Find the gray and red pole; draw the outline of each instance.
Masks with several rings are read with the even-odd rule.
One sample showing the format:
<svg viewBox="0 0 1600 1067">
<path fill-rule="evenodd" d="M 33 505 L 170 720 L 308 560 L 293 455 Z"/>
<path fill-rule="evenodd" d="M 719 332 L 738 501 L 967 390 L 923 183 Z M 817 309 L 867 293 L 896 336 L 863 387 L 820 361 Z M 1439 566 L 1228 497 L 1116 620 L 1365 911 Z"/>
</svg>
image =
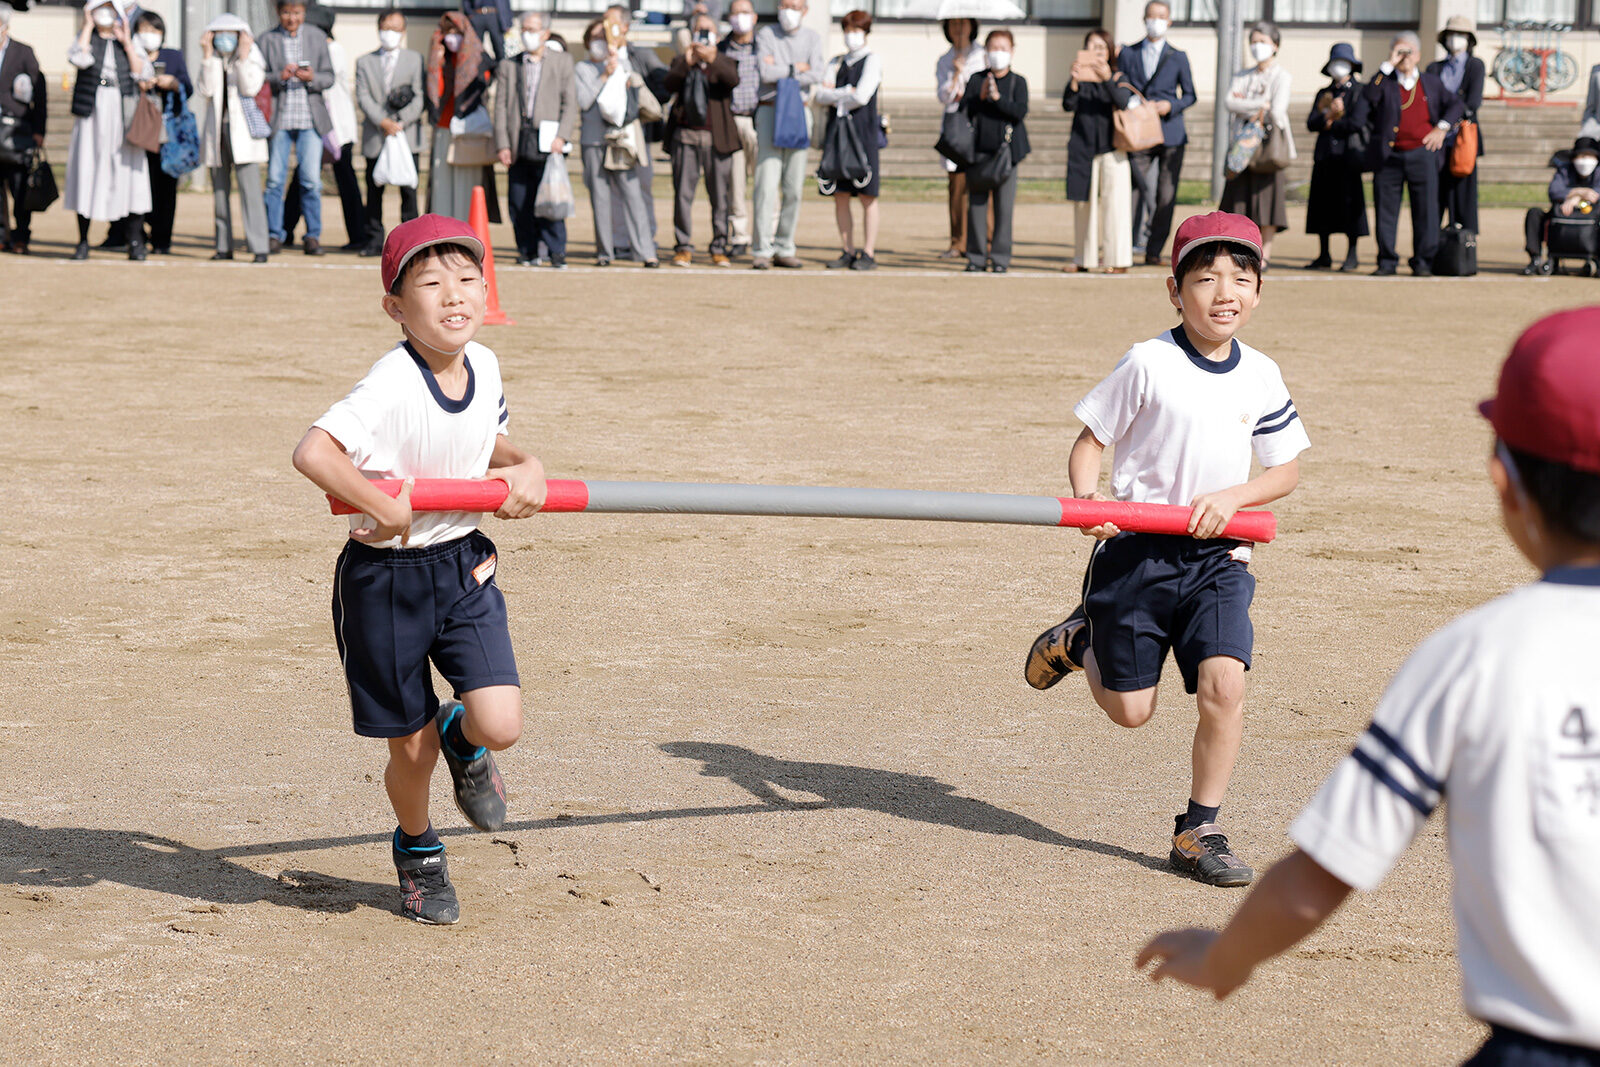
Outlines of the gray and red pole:
<svg viewBox="0 0 1600 1067">
<path fill-rule="evenodd" d="M 719 515 L 845 518 L 983 523 L 1085 528 L 1109 522 L 1128 532 L 1186 535 L 1191 509 L 1181 506 L 1010 494 L 809 486 L 591 481 L 549 479 L 543 512 L 712 514 Z M 410 501 L 415 512 L 459 511 L 494 512 L 503 503 L 508 489 L 501 480 L 416 479 Z M 1269 542 L 1276 536 L 1276 517 L 1268 511 L 1236 513 L 1221 536 L 1252 542 Z M 402 484 L 398 479 L 373 482 L 391 496 L 397 495 Z M 355 514 L 356 508 L 329 496 L 334 514 Z"/>
</svg>

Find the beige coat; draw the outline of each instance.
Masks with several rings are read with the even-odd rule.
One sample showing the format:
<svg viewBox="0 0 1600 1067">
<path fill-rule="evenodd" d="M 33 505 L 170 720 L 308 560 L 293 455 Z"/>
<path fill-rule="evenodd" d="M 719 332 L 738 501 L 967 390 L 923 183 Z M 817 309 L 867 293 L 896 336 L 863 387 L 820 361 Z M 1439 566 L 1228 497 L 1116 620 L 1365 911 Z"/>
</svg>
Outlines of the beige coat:
<svg viewBox="0 0 1600 1067">
<path fill-rule="evenodd" d="M 266 75 L 259 49 L 252 46 L 243 63 L 229 62 L 228 69 L 234 73 L 235 84 L 227 87 L 229 124 L 232 156 L 235 165 L 254 163 L 265 164 L 268 160 L 268 140 L 252 138 L 240 106 L 240 95 L 252 97 L 260 90 Z M 225 69 L 223 59 L 215 55 L 202 61 L 196 83 L 196 94 L 206 101 L 201 126 L 201 164 L 212 169 L 221 165 L 220 141 Z"/>
</svg>

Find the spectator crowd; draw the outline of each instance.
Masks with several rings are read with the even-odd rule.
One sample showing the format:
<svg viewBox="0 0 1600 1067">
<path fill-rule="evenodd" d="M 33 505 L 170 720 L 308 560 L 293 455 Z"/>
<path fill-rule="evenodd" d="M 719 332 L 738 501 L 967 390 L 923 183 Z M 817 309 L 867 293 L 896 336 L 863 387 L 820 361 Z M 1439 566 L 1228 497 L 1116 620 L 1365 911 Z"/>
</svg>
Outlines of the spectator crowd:
<svg viewBox="0 0 1600 1067">
<path fill-rule="evenodd" d="M 506 0 L 468 0 L 437 18 L 424 53 L 407 48 L 407 15 L 395 9 L 377 14 L 379 49 L 352 62 L 335 37 L 333 10 L 304 0 L 276 0 L 277 23 L 257 36 L 240 16 L 225 13 L 204 28 L 194 81 L 183 51 L 168 47 L 163 19 L 124 0 L 86 0 L 80 32 L 68 52 L 73 123 L 60 204 L 77 216 L 76 260 L 90 256 L 92 223 L 109 223 L 102 247 L 137 260 L 170 251 L 177 187 L 186 172 L 204 166 L 214 189 L 215 260 L 235 259 L 235 192 L 248 255 L 258 264 L 289 247 L 323 256 L 323 168 L 331 168 L 349 253 L 382 254 L 385 190 L 394 187 L 401 221 L 426 210 L 466 220 L 479 189 L 491 221 L 500 221 L 499 173 L 520 264 L 565 267 L 574 196 L 565 161 L 573 154 L 590 203 L 597 265 L 628 259 L 659 267 L 653 143 L 671 160 L 673 266 L 695 263 L 694 204 L 702 188 L 710 207 L 709 263 L 798 270 L 795 235 L 808 181 L 833 202 L 840 250 L 829 269 L 867 271 L 877 268 L 882 152 L 889 123 L 879 104 L 884 60 L 871 48 L 872 15 L 855 9 L 840 19 L 845 52 L 826 58 L 821 35 L 804 24 L 808 0 L 781 0 L 775 21 L 759 26 L 751 0 L 733 0 L 725 14 L 692 0 L 669 59 L 630 40 L 632 13 L 617 4 L 586 26 L 574 52 L 538 12 L 515 18 Z M 1418 35 L 1402 31 L 1370 79 L 1350 43 L 1333 45 L 1304 128 L 1315 136 L 1305 227 L 1321 244 L 1308 269 L 1334 270 L 1334 236 L 1345 238 L 1341 272 L 1360 268 L 1359 240 L 1376 237 L 1376 275 L 1397 274 L 1399 211 L 1408 199 L 1413 243 L 1407 266 L 1416 275 L 1475 271 L 1484 69 L 1472 20 L 1453 16 L 1437 38 L 1446 56 L 1425 65 Z M 1066 271 L 1126 272 L 1135 262 L 1160 265 L 1171 230 L 1188 137 L 1183 113 L 1197 101 L 1188 57 L 1166 40 L 1173 12 L 1164 0 L 1150 0 L 1141 40 L 1119 46 L 1104 29 L 1090 30 L 1071 66 L 1061 105 L 1071 118 L 1064 192 L 1074 208 L 1075 251 Z M 1012 66 L 1012 32 L 956 17 L 941 26 L 949 48 L 935 63 L 935 93 L 944 113 L 939 148 L 948 177 L 949 243 L 942 255 L 976 272 L 1009 270 L 1019 165 L 1029 154 L 1029 83 Z M 1219 206 L 1256 222 L 1270 266 L 1274 234 L 1289 227 L 1287 169 L 1297 157 L 1289 72 L 1278 63 L 1281 33 L 1269 22 L 1248 27 L 1248 63 L 1226 85 L 1226 181 Z M 6 252 L 28 253 L 32 213 L 58 194 L 40 162 L 47 120 L 45 82 L 32 49 L 10 37 L 10 6 L 0 1 L 0 239 Z M 1527 212 L 1525 273 L 1550 273 L 1563 258 L 1600 273 L 1595 165 L 1600 158 L 1600 67 L 1595 68 L 1579 140 L 1553 157 L 1548 203 Z"/>
</svg>

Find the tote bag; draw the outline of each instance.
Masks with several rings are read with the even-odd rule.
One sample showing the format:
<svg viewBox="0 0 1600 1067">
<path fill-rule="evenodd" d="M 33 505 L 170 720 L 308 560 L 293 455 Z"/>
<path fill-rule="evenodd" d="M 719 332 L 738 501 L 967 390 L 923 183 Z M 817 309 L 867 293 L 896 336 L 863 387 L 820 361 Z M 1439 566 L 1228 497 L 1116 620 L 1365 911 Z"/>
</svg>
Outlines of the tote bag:
<svg viewBox="0 0 1600 1067">
<path fill-rule="evenodd" d="M 1471 120 L 1464 120 L 1459 125 L 1455 141 L 1451 149 L 1448 166 L 1450 174 L 1454 177 L 1464 177 L 1473 173 L 1476 168 L 1479 144 L 1479 136 L 1477 123 Z"/>
<path fill-rule="evenodd" d="M 1291 163 L 1289 132 L 1273 123 L 1269 117 L 1264 124 L 1264 134 L 1260 146 L 1249 164 L 1249 170 L 1256 173 L 1270 174 L 1286 169 Z"/>
<path fill-rule="evenodd" d="M 807 124 L 803 94 L 797 79 L 785 78 L 778 81 L 776 89 L 773 141 L 774 147 L 782 149 L 803 149 L 810 147 L 810 134 Z"/>
<path fill-rule="evenodd" d="M 175 95 L 169 94 L 168 105 L 164 119 L 167 136 L 166 142 L 160 147 L 160 166 L 162 171 L 171 177 L 178 178 L 196 169 L 200 162 L 200 149 L 198 129 L 194 115 L 187 105 L 187 94 L 180 84 Z"/>
<path fill-rule="evenodd" d="M 160 152 L 164 134 L 162 110 L 150 93 L 140 93 L 124 137 L 127 143 L 146 152 Z"/>
<path fill-rule="evenodd" d="M 1113 144 L 1116 149 L 1126 152 L 1141 152 L 1164 144 L 1164 135 L 1161 125 L 1161 119 L 1157 105 L 1150 102 L 1141 94 L 1133 90 L 1140 102 L 1137 106 L 1116 111 L 1113 115 Z"/>
</svg>

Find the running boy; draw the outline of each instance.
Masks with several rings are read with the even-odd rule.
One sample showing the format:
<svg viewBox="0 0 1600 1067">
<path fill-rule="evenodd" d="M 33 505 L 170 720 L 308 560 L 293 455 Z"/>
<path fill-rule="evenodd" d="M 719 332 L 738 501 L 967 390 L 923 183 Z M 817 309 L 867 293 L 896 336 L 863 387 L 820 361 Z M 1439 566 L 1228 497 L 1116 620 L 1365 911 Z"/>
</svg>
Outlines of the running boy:
<svg viewBox="0 0 1600 1067">
<path fill-rule="evenodd" d="M 500 478 L 510 487 L 500 518 L 523 518 L 538 511 L 546 495 L 540 461 L 509 442 L 507 410 L 497 360 L 490 350 L 472 340 L 484 320 L 486 297 L 482 244 L 467 225 L 431 213 L 405 223 L 389 233 L 382 255 L 383 310 L 402 328 L 404 339 L 379 360 L 351 392 L 312 425 L 293 453 L 294 466 L 324 491 L 360 509 L 334 571 L 333 620 L 358 735 L 387 739 L 389 757 L 384 782 L 398 822 L 391 846 L 406 916 L 423 923 L 452 924 L 460 917 L 441 842 L 429 819 L 429 781 L 442 750 L 460 811 L 479 831 L 497 830 L 506 820 L 505 792 L 491 752 L 505 750 L 519 738 L 522 721 L 521 693 L 503 597 L 494 581 L 496 548 L 478 529 L 479 515 L 466 512 L 412 515 L 409 484 L 413 478 Z M 441 709 L 431 679 L 430 659 L 454 690 L 455 700 Z M 368 481 L 403 477 L 408 486 L 392 499 Z"/>
<path fill-rule="evenodd" d="M 1082 601 L 1066 620 L 1037 637 L 1029 653 L 1024 674 L 1033 687 L 1046 690 L 1070 672 L 1083 670 L 1096 702 L 1115 723 L 1132 729 L 1143 725 L 1154 711 L 1163 662 L 1170 648 L 1200 714 L 1192 749 L 1192 783 L 1186 812 L 1175 817 L 1170 860 L 1175 867 L 1212 886 L 1242 886 L 1253 880 L 1254 871 L 1236 856 L 1215 821 L 1242 741 L 1244 674 L 1251 662 L 1253 630 L 1249 613 L 1256 580 L 1247 570 L 1251 545 L 1217 537 L 1238 510 L 1275 501 L 1293 491 L 1298 479 L 1297 455 L 1310 444 L 1275 362 L 1235 339 L 1261 300 L 1261 231 L 1243 216 L 1217 212 L 1186 220 L 1175 239 L 1169 299 L 1183 321 L 1157 338 L 1135 345 L 1074 409 L 1084 426 L 1069 455 L 1069 476 L 1075 496 L 1096 499 L 1104 449 L 1115 446 L 1110 485 L 1116 500 L 1190 506 L 1189 537 L 1123 533 L 1110 523 L 1085 532 L 1098 539 L 1084 576 Z M 1265 471 L 1250 479 L 1252 451 Z"/>
<path fill-rule="evenodd" d="M 1594 660 L 1600 641 L 1600 307 L 1552 314 L 1523 333 L 1503 366 L 1495 398 L 1481 406 L 1496 436 L 1489 472 L 1509 538 L 1543 577 L 1459 618 L 1423 643 L 1401 668 L 1377 707 L 1371 725 L 1289 830 L 1298 848 L 1267 872 L 1223 932 L 1193 929 L 1156 936 L 1139 954 L 1138 966 L 1159 960 L 1152 978 L 1172 977 L 1225 997 L 1249 979 L 1254 967 L 1299 943 L 1340 906 L 1353 887 L 1369 891 L 1382 880 L 1446 794 L 1457 935 L 1466 1011 L 1490 1025 L 1491 1037 L 1469 1064 L 1600 1065 L 1600 675 Z"/>
</svg>

